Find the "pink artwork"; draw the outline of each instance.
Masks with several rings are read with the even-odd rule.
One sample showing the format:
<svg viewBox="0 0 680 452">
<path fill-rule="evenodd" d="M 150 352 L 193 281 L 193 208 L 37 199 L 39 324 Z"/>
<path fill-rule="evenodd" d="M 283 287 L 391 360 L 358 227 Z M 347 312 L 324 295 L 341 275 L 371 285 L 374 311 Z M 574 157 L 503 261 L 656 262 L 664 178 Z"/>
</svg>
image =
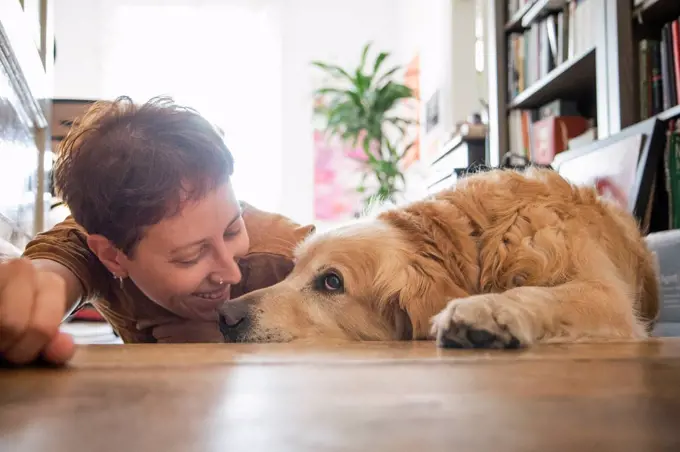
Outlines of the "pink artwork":
<svg viewBox="0 0 680 452">
<path fill-rule="evenodd" d="M 559 174 L 574 184 L 594 186 L 601 197 L 617 203 L 623 208 L 628 208 L 634 204 L 635 200 L 630 197 L 635 183 L 643 136 L 638 134 L 625 139 L 578 157 L 561 162 L 556 156 L 556 162 Z"/>
<path fill-rule="evenodd" d="M 341 221 L 353 218 L 360 212 L 363 206 L 361 193 L 356 191 L 360 183 L 363 169 L 362 161 L 366 159 L 362 149 L 350 147 L 334 137 L 326 137 L 322 130 L 314 129 L 313 138 L 315 165 L 314 192 L 314 208 L 316 220 L 327 221 Z"/>
</svg>

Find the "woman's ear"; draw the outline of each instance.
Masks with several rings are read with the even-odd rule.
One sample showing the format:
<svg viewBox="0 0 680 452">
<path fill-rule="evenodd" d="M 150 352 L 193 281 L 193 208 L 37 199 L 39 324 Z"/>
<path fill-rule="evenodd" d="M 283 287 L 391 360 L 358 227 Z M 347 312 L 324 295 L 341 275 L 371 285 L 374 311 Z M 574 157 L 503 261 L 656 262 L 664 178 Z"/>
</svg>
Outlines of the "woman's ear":
<svg viewBox="0 0 680 452">
<path fill-rule="evenodd" d="M 116 277 L 126 278 L 128 275 L 124 265 L 125 259 L 124 253 L 121 251 L 107 239 L 100 235 L 95 234 L 93 235 L 88 235 L 87 240 L 88 246 L 91 250 L 108 270 Z"/>
</svg>

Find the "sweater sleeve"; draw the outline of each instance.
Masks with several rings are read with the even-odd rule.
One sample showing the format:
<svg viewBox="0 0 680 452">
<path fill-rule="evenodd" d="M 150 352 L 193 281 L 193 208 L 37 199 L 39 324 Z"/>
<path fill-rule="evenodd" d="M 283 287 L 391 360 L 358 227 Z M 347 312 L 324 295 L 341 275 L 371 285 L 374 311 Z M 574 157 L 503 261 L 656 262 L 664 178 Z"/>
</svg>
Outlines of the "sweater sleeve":
<svg viewBox="0 0 680 452">
<path fill-rule="evenodd" d="M 73 218 L 69 217 L 49 230 L 39 234 L 26 245 L 22 256 L 33 260 L 44 259 L 54 261 L 68 268 L 80 282 L 83 288 L 83 301 L 98 296 L 105 291 L 108 286 L 110 277 L 109 273 L 93 252 L 89 248 L 87 244 L 87 234 L 83 228 L 75 222 Z"/>
</svg>

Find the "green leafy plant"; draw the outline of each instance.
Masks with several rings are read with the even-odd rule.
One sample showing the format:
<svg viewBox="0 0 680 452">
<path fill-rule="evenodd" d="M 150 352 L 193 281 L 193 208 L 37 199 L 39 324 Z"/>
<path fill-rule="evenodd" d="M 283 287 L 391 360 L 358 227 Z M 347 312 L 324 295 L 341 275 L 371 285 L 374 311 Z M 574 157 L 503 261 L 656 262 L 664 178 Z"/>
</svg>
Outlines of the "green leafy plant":
<svg viewBox="0 0 680 452">
<path fill-rule="evenodd" d="M 318 61 L 311 62 L 314 66 L 324 71 L 329 78 L 328 84 L 316 90 L 315 94 L 323 99 L 314 112 L 323 118 L 325 124 L 324 129 L 327 135 L 339 137 L 343 142 L 362 148 L 366 157 L 364 174 L 357 190 L 362 193 L 367 193 L 366 181 L 372 175 L 377 183 L 377 189 L 363 200 L 367 205 L 388 200 L 396 203 L 396 196 L 406 183 L 405 178 L 400 168 L 400 162 L 414 143 L 406 144 L 407 128 L 416 122 L 412 119 L 398 114 L 394 111 L 399 104 L 414 98 L 413 90 L 396 80 L 396 75 L 403 66 L 397 65 L 385 71 L 381 70 L 391 54 L 381 51 L 370 64 L 367 60 L 371 45 L 369 41 L 362 49 L 359 65 L 351 69 L 344 69 L 334 64 Z"/>
</svg>

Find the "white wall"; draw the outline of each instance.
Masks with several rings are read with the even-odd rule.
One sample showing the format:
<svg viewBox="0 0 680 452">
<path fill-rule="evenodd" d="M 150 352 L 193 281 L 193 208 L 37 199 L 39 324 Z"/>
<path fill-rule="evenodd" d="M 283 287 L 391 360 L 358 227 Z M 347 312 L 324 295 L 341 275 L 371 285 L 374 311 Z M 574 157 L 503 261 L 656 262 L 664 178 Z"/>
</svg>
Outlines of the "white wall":
<svg viewBox="0 0 680 452">
<path fill-rule="evenodd" d="M 471 113 L 480 109 L 478 99 L 486 96 L 483 85 L 478 80 L 474 65 L 474 24 L 475 0 L 426 0 L 428 7 L 423 13 L 421 64 L 421 92 L 424 106 L 438 90 L 440 111 L 439 125 L 426 133 L 423 128 L 422 152 L 424 156 L 437 151 L 442 144 L 447 141 L 454 129 L 457 122 L 466 120 Z"/>
<path fill-rule="evenodd" d="M 336 62 L 341 65 L 350 65 L 358 61 L 361 47 L 368 41 L 373 41 L 376 48 L 393 52 L 392 63 L 407 64 L 418 50 L 422 49 L 422 80 L 426 82 L 424 95 L 439 85 L 445 91 L 458 87 L 448 98 L 447 104 L 456 107 L 451 114 L 444 110 L 447 125 L 466 117 L 478 97 L 468 71 L 473 65 L 457 48 L 467 46 L 472 59 L 474 33 L 472 29 L 472 16 L 465 16 L 465 7 L 474 12 L 473 0 L 256 0 L 262 4 L 267 4 L 279 21 L 280 57 L 271 63 L 271 79 L 261 75 L 261 79 L 278 85 L 280 92 L 279 114 L 266 116 L 270 118 L 280 117 L 280 124 L 261 124 L 262 135 L 269 133 L 280 138 L 277 155 L 265 160 L 280 168 L 276 175 L 260 171 L 251 165 L 247 171 L 262 184 L 266 184 L 272 198 L 267 206 L 304 223 L 313 222 L 313 155 L 311 125 L 312 110 L 311 99 L 313 69 L 309 63 L 314 59 Z M 112 97 L 107 57 L 116 37 L 108 27 L 113 6 L 131 0 L 55 0 L 55 31 L 57 38 L 58 56 L 55 68 L 55 96 L 62 98 L 91 98 Z M 134 4 L 197 4 L 188 0 L 136 0 Z M 252 4 L 254 0 L 203 0 L 200 4 L 213 2 L 221 4 L 241 3 Z M 456 61 L 469 67 L 464 70 L 449 70 Z M 133 66 L 127 69 L 133 74 L 145 69 Z M 232 149 L 238 162 L 240 149 Z M 248 38 L 238 45 L 249 46 Z M 455 53 L 450 59 L 446 53 Z M 236 171 L 246 171 L 242 166 Z M 258 121 L 257 115 L 250 120 Z"/>
<path fill-rule="evenodd" d="M 280 106 L 273 105 L 279 112 L 280 124 L 263 123 L 261 129 L 262 136 L 274 134 L 280 136 L 279 156 L 265 155 L 257 162 L 262 165 L 272 165 L 281 169 L 276 176 L 251 165 L 238 166 L 242 149 L 233 148 L 240 177 L 248 175 L 266 186 L 271 198 L 260 202 L 266 208 L 278 210 L 300 222 L 313 222 L 313 155 L 311 127 L 311 80 L 313 68 L 309 65 L 312 59 L 331 60 L 343 65 L 351 64 L 358 60 L 361 48 L 369 40 L 375 41 L 375 47 L 394 51 L 394 62 L 406 62 L 400 54 L 400 33 L 395 0 L 285 0 L 260 0 L 262 4 L 267 4 L 280 21 L 280 60 L 271 62 L 270 78 L 265 83 L 278 84 L 281 94 Z M 108 98 L 128 92 L 113 92 L 111 87 L 124 86 L 111 79 L 110 68 L 113 60 L 110 55 L 116 43 L 116 33 L 111 30 L 111 19 L 116 8 L 127 1 L 113 0 L 56 0 L 55 27 L 59 49 L 56 65 L 55 96 L 63 98 Z M 189 1 L 140 0 L 133 4 L 194 4 Z M 128 69 L 132 76 L 145 68 L 131 64 Z M 253 3 L 245 0 L 232 0 L 221 2 L 214 3 Z M 251 45 L 247 36 L 239 45 L 245 48 Z M 243 67 L 225 67 L 225 70 L 243 70 Z M 264 104 L 262 108 L 272 108 L 272 104 Z M 225 61 L 229 61 L 229 55 L 224 54 Z M 258 121 L 257 115 L 249 120 Z M 177 60 L 181 64 L 181 52 Z M 254 135 L 254 141 L 262 138 Z M 206 54 L 207 59 L 215 56 Z"/>
<path fill-rule="evenodd" d="M 81 0 L 60 0 L 55 6 L 55 30 L 60 51 L 55 65 L 56 79 L 56 97 L 109 99 L 124 94 L 140 102 L 157 95 L 171 94 L 178 102 L 195 107 L 224 130 L 227 144 L 234 154 L 236 167 L 233 183 L 240 196 L 263 209 L 279 211 L 283 195 L 281 189 L 283 175 L 280 170 L 283 153 L 281 132 L 282 120 L 282 58 L 280 3 L 269 0 L 207 0 L 200 2 L 185 0 L 90 0 L 83 9 Z"/>
<path fill-rule="evenodd" d="M 101 30 L 106 17 L 102 14 L 102 0 L 55 0 L 54 22 L 57 51 L 54 75 L 55 79 L 54 88 L 54 95 L 58 98 L 89 98 L 98 99 L 102 94 L 102 56 L 105 37 Z"/>
<path fill-rule="evenodd" d="M 313 221 L 313 152 L 310 126 L 312 119 L 311 97 L 313 70 L 308 63 L 312 60 L 333 61 L 342 66 L 358 64 L 362 46 L 368 41 L 374 41 L 373 48 L 393 52 L 390 62 L 406 64 L 411 57 L 404 55 L 401 43 L 397 0 L 286 0 L 283 17 L 283 109 L 283 140 L 285 152 L 283 166 L 283 212 L 301 221 Z"/>
</svg>

